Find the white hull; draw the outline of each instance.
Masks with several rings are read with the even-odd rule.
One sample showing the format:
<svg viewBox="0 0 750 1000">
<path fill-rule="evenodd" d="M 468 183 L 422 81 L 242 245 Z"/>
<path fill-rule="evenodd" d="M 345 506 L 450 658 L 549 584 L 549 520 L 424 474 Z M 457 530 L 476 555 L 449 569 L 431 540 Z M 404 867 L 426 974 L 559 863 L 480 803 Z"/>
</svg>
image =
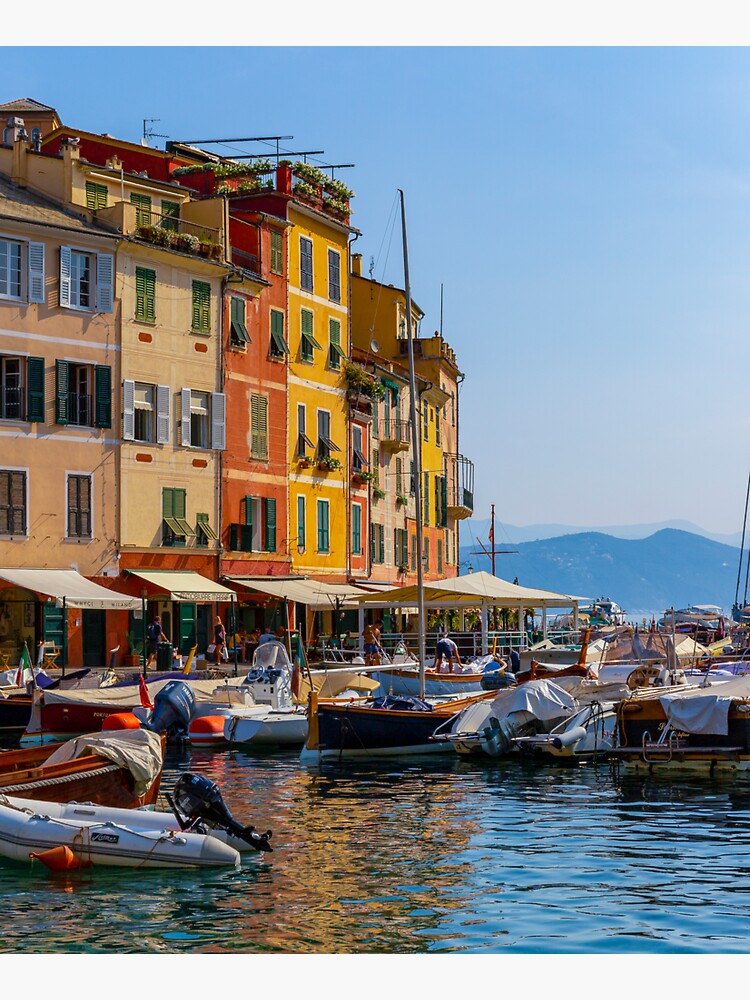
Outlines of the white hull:
<svg viewBox="0 0 750 1000">
<path fill-rule="evenodd" d="M 471 672 L 463 677 L 457 674 L 445 675 L 445 679 L 439 675 L 425 676 L 425 697 L 430 697 L 471 695 L 481 691 L 481 676 Z M 380 684 L 380 694 L 409 695 L 415 697 L 420 697 L 420 683 L 417 671 L 407 671 L 398 667 L 398 671 L 382 669 L 371 673 L 371 678 Z"/>
<path fill-rule="evenodd" d="M 307 714 L 305 709 L 282 711 L 273 710 L 264 705 L 255 708 L 232 713 L 225 719 L 224 732 L 224 739 L 233 746 L 246 745 L 265 745 L 298 747 L 302 746 L 307 738 L 308 728 Z"/>
<path fill-rule="evenodd" d="M 388 757 L 453 752 L 453 747 L 448 743 L 431 743 L 422 745 L 378 748 L 335 750 L 337 749 L 313 750 L 303 748 L 300 755 L 300 762 L 308 764 L 316 764 L 323 760 L 339 760 L 343 758 L 363 758 Z"/>
<path fill-rule="evenodd" d="M 213 836 L 176 831 L 172 828 L 153 829 L 144 822 L 145 815 L 133 810 L 108 810 L 118 815 L 118 820 L 103 820 L 89 815 L 81 816 L 80 811 L 89 807 L 74 806 L 80 815 L 67 815 L 57 818 L 52 815 L 59 808 L 71 811 L 71 806 L 16 800 L 24 804 L 17 808 L 0 803 L 0 856 L 19 861 L 28 861 L 31 853 L 41 853 L 56 847 L 68 846 L 80 860 L 97 866 L 183 868 L 227 866 L 239 866 L 240 856 L 235 849 Z"/>
</svg>

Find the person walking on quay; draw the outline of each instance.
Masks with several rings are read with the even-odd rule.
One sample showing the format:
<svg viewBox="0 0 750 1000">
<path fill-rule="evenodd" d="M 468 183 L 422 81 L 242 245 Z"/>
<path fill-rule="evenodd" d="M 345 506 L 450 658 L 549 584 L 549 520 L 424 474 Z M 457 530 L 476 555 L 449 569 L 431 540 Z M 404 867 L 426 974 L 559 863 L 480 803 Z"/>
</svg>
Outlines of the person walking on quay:
<svg viewBox="0 0 750 1000">
<path fill-rule="evenodd" d="M 228 653 L 226 643 L 226 632 L 222 622 L 220 616 L 216 614 L 214 626 L 214 638 L 216 658 L 217 664 L 228 661 Z"/>
<path fill-rule="evenodd" d="M 150 666 L 156 662 L 159 642 L 168 642 L 167 638 L 162 631 L 161 620 L 159 616 L 155 616 L 153 620 L 149 625 L 147 630 L 148 652 L 147 666 Z"/>
<path fill-rule="evenodd" d="M 435 656 L 432 669 L 438 670 L 443 659 L 448 659 L 448 672 L 453 672 L 454 660 L 457 668 L 455 672 L 459 672 L 462 666 L 457 645 L 449 636 L 446 630 L 436 644 Z"/>
</svg>

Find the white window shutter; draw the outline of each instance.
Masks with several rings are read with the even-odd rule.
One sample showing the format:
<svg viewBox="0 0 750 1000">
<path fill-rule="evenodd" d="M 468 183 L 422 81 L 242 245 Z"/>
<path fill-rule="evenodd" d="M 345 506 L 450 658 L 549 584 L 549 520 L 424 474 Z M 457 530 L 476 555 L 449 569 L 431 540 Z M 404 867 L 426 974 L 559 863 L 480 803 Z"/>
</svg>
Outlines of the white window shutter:
<svg viewBox="0 0 750 1000">
<path fill-rule="evenodd" d="M 226 446 L 226 398 L 224 393 L 212 393 L 211 411 L 212 431 L 212 449 L 225 450 Z"/>
<path fill-rule="evenodd" d="M 134 395 L 134 390 L 135 382 L 132 380 L 123 380 L 123 439 L 130 441 L 134 440 L 135 432 L 134 422 L 135 418 Z"/>
<path fill-rule="evenodd" d="M 60 276 L 59 305 L 62 307 L 70 307 L 71 301 L 71 251 L 70 247 L 60 246 Z"/>
<path fill-rule="evenodd" d="M 181 391 L 181 445 L 186 446 L 191 446 L 191 390 L 183 388 Z"/>
<path fill-rule="evenodd" d="M 45 303 L 45 244 L 40 242 L 29 242 L 28 247 L 28 302 L 33 303 Z"/>
<path fill-rule="evenodd" d="M 170 439 L 171 407 L 171 394 L 169 386 L 161 385 L 156 385 L 156 407 L 157 411 L 156 428 L 156 441 L 160 444 L 168 444 Z"/>
<path fill-rule="evenodd" d="M 114 259 L 112 254 L 98 254 L 96 259 L 97 263 L 97 278 L 96 311 L 103 313 L 112 313 L 114 303 Z"/>
</svg>

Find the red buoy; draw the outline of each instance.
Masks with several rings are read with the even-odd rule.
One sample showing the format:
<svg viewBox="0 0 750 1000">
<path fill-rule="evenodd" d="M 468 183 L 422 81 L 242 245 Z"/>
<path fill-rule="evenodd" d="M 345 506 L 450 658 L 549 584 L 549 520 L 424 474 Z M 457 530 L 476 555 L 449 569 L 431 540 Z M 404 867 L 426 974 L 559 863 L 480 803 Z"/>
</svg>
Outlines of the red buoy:
<svg viewBox="0 0 750 1000">
<path fill-rule="evenodd" d="M 84 860 L 75 854 L 68 846 L 61 845 L 39 853 L 29 853 L 30 858 L 39 860 L 52 871 L 61 872 L 90 867 L 93 863 L 89 860 Z"/>
<path fill-rule="evenodd" d="M 190 721 L 188 734 L 191 745 L 217 745 L 225 743 L 224 730 L 225 716 L 207 715 L 198 717 Z"/>
<path fill-rule="evenodd" d="M 139 729 L 141 724 L 137 717 L 133 713 L 127 712 L 122 713 L 115 713 L 105 718 L 102 723 L 102 731 L 109 730 L 132 730 Z"/>
</svg>

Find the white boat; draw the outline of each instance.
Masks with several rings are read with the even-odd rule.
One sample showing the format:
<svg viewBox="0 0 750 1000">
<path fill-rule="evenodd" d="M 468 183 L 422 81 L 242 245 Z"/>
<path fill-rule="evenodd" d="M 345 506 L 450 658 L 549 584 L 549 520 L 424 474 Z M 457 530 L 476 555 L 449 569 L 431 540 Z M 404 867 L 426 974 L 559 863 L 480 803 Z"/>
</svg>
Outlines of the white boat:
<svg viewBox="0 0 750 1000">
<path fill-rule="evenodd" d="M 514 740 L 514 744 L 523 752 L 534 752 L 560 759 L 594 759 L 608 754 L 616 744 L 617 736 L 617 727 L 616 702 L 592 701 L 570 717 L 551 729 L 549 733 L 518 737 Z"/>
<path fill-rule="evenodd" d="M 68 848 L 74 855 L 78 867 L 92 865 L 181 869 L 200 867 L 239 866 L 240 856 L 236 849 L 212 835 L 175 830 L 173 821 L 168 827 L 157 828 L 138 810 L 106 810 L 118 818 L 104 819 L 92 814 L 103 808 L 28 801 L 3 797 L 0 801 L 0 856 L 17 861 L 25 861 L 57 848 Z M 63 816 L 53 815 L 63 809 Z"/>
<path fill-rule="evenodd" d="M 302 746 L 307 736 L 307 712 L 305 706 L 295 704 L 292 683 L 293 668 L 285 646 L 278 641 L 269 641 L 259 646 L 255 651 L 251 667 L 241 685 L 248 691 L 253 703 L 247 707 L 231 709 L 224 718 L 224 739 L 231 745 L 259 745 Z"/>
</svg>

